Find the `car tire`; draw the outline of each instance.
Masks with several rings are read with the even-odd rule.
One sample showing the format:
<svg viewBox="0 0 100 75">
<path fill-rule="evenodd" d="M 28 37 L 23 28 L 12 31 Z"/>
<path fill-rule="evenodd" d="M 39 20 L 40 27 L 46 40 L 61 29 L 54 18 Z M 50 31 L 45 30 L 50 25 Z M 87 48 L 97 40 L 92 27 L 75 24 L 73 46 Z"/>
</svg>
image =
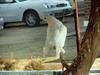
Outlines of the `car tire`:
<svg viewBox="0 0 100 75">
<path fill-rule="evenodd" d="M 38 15 L 35 11 L 27 11 L 24 15 L 23 19 L 26 24 L 27 25 L 31 27 L 32 27 L 36 26 L 40 24 L 40 19 Z"/>
</svg>

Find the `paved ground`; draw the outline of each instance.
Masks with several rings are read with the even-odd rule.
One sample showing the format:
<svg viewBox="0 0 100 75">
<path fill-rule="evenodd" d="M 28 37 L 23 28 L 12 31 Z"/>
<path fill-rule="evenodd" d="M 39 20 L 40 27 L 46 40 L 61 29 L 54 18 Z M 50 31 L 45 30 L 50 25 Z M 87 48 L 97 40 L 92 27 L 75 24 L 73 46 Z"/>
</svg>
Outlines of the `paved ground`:
<svg viewBox="0 0 100 75">
<path fill-rule="evenodd" d="M 14 27 L 13 26 L 3 29 L 5 30 L 0 31 L 0 56 L 4 57 L 5 58 L 11 58 L 9 57 L 18 58 L 30 58 L 32 55 L 32 57 L 36 56 L 40 56 L 40 58 L 43 54 L 42 55 L 43 50 L 42 52 L 43 49 L 42 49 L 44 45 L 45 41 L 46 33 L 47 26 L 46 25 L 44 26 L 43 25 L 36 27 L 32 28 L 24 26 L 20 26 Z M 76 49 L 75 36 L 69 36 L 71 37 L 67 37 L 66 40 L 65 48 L 68 59 L 73 59 L 76 55 Z M 66 20 L 64 24 L 68 27 L 68 33 L 73 32 L 74 32 L 74 23 L 73 23 L 74 21 L 72 16 L 70 17 L 68 17 L 64 20 Z M 84 29 L 85 27 L 83 25 L 84 16 L 81 16 L 81 29 Z M 48 56 L 55 56 L 55 51 L 49 51 L 48 54 Z"/>
<path fill-rule="evenodd" d="M 0 32 L 0 56 L 2 56 L 4 58 L 11 58 L 9 57 L 18 58 L 30 58 L 31 56 L 34 57 L 41 57 L 42 55 L 42 51 L 43 53 L 42 49 L 44 45 L 45 41 L 46 33 L 47 26 L 46 25 L 42 25 L 38 27 L 32 28 L 25 26 L 21 25 L 21 26 L 14 27 L 12 26 L 5 29 L 1 31 Z M 66 38 L 66 42 L 65 47 L 64 47 L 66 51 L 66 55 L 68 59 L 74 59 L 76 55 L 76 49 L 75 36 L 73 35 L 74 36 L 70 36 Z M 68 27 L 68 33 L 74 32 L 74 28 L 73 17 L 68 17 L 67 16 L 66 21 L 64 24 Z M 100 59 L 97 59 L 91 69 L 94 70 L 100 70 Z M 83 30 L 87 27 L 85 27 L 83 25 L 84 16 L 81 16 L 80 19 L 81 26 L 81 30 Z M 48 56 L 55 56 L 55 51 L 49 51 L 48 54 Z M 92 73 L 89 75 L 100 75 L 100 73 Z"/>
</svg>

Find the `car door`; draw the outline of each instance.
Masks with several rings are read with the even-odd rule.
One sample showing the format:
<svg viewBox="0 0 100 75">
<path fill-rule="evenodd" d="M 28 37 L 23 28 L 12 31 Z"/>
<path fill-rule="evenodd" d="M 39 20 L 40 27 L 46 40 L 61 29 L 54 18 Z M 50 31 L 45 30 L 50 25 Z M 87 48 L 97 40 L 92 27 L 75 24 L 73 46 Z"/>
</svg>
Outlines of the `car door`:
<svg viewBox="0 0 100 75">
<path fill-rule="evenodd" d="M 17 21 L 18 20 L 17 15 L 18 17 L 18 9 L 16 0 L 14 0 L 11 2 L 7 2 L 7 0 L 0 0 L 0 17 L 4 18 L 5 23 L 6 22 L 10 22 Z"/>
</svg>

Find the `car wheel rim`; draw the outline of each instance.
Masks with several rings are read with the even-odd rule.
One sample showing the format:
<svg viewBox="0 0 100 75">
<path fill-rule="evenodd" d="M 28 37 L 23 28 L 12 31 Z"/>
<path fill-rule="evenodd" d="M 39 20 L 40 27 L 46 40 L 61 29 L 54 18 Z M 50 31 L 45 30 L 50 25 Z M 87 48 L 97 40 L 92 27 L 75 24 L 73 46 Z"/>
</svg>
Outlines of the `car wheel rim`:
<svg viewBox="0 0 100 75">
<path fill-rule="evenodd" d="M 34 26 L 36 23 L 36 19 L 35 15 L 31 14 L 28 14 L 26 18 L 26 23 L 31 26 Z"/>
</svg>

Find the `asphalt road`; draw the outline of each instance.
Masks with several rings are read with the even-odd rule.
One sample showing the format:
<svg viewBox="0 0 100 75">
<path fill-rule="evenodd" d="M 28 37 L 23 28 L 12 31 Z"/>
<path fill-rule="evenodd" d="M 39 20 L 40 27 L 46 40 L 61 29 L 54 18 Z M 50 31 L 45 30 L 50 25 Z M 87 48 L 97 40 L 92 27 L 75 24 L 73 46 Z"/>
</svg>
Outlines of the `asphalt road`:
<svg viewBox="0 0 100 75">
<path fill-rule="evenodd" d="M 26 25 L 22 25 L 18 24 L 21 26 L 12 26 L 8 27 L 3 30 L 0 31 L 0 56 L 3 58 L 23 58 L 38 57 L 42 57 L 43 55 L 43 47 L 45 42 L 46 36 L 47 25 L 41 25 L 37 27 L 32 28 L 30 27 L 24 26 Z M 66 51 L 66 57 L 69 59 L 73 59 L 75 58 L 77 54 L 76 49 L 76 44 L 75 37 L 73 34 L 72 36 L 68 36 L 66 39 L 65 47 L 64 48 Z M 67 17 L 64 19 L 64 23 L 65 25 L 68 29 L 68 33 L 75 32 L 74 25 L 74 20 L 72 15 L 71 17 Z M 85 30 L 86 27 L 83 26 L 84 16 L 81 16 L 80 18 L 81 28 L 80 26 L 81 30 Z M 55 51 L 52 51 L 52 50 L 48 52 L 48 56 L 55 56 Z"/>
</svg>

